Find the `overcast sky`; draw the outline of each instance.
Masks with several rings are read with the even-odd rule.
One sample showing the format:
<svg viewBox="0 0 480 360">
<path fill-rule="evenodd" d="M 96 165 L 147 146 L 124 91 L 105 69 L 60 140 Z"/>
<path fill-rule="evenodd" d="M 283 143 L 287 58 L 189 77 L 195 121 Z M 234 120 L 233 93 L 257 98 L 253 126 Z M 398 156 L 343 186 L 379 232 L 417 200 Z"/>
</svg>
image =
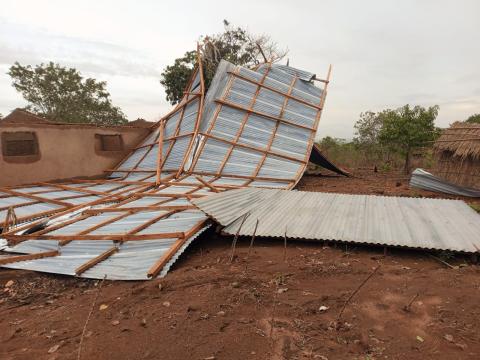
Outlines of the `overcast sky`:
<svg viewBox="0 0 480 360">
<path fill-rule="evenodd" d="M 224 18 L 255 33 L 269 35 L 282 46 L 289 48 L 290 65 L 314 72 L 324 78 L 329 64 L 333 64 L 332 80 L 319 130 L 319 137 L 330 136 L 350 138 L 354 135 L 353 125 L 362 111 L 395 108 L 405 104 L 429 106 L 439 104 L 440 110 L 436 125 L 444 126 L 480 111 L 480 0 L 422 0 L 304 1 L 300 0 L 182 1 L 139 0 L 135 1 L 48 1 L 0 1 L 0 113 L 6 115 L 13 109 L 27 104 L 13 88 L 7 70 L 14 61 L 31 65 L 51 61 L 77 68 L 84 75 L 107 81 L 114 104 L 120 106 L 131 121 L 139 117 L 154 121 L 170 109 L 159 81 L 162 69 L 186 51 L 194 48 L 199 35 L 222 32 Z"/>
</svg>

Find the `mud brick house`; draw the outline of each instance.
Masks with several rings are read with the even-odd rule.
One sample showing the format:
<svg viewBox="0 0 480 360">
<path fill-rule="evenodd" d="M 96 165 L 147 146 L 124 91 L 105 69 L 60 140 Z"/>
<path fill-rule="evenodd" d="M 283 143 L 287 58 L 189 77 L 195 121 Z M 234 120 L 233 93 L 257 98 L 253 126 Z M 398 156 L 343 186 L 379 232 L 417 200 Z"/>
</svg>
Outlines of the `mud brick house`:
<svg viewBox="0 0 480 360">
<path fill-rule="evenodd" d="M 17 109 L 0 121 L 0 186 L 8 186 L 33 183 L 79 177 L 95 177 L 103 175 L 104 170 L 113 167 L 131 151 L 150 131 L 151 123 L 139 120 L 124 126 L 99 126 L 91 124 L 77 124 L 52 122 L 21 109 Z"/>
</svg>

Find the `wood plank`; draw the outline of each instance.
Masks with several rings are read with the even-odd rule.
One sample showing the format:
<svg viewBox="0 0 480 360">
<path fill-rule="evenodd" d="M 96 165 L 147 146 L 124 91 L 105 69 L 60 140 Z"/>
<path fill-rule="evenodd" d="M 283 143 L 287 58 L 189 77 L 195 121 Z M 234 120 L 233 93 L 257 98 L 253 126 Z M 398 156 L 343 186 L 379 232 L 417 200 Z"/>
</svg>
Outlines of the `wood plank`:
<svg viewBox="0 0 480 360">
<path fill-rule="evenodd" d="M 43 258 L 56 256 L 60 254 L 59 253 L 56 249 L 55 251 L 50 251 L 38 253 L 23 255 L 14 256 L 0 259 L 0 265 L 2 265 L 23 261 L 34 260 Z"/>
<path fill-rule="evenodd" d="M 118 251 L 118 247 L 117 246 L 113 246 L 113 247 L 107 250 L 98 256 L 90 260 L 84 264 L 79 267 L 75 269 L 75 274 L 78 276 L 99 263 L 103 261 Z"/>
<path fill-rule="evenodd" d="M 10 242 L 8 243 L 16 244 L 22 241 L 31 240 L 53 240 L 62 241 L 66 240 L 75 241 L 105 240 L 118 241 L 129 241 L 152 240 L 170 238 L 182 238 L 185 236 L 184 232 L 173 232 L 169 233 L 160 233 L 152 234 L 132 235 L 120 234 L 98 235 L 43 235 L 39 238 L 35 236 L 27 235 L 1 235 Z"/>
<path fill-rule="evenodd" d="M 157 162 L 156 184 L 159 185 L 161 178 L 162 159 L 163 151 L 163 142 L 165 126 L 164 120 L 160 123 L 159 132 L 158 148 L 157 161 Z"/>
<path fill-rule="evenodd" d="M 220 190 L 213 185 L 209 183 L 199 176 L 194 177 L 203 184 L 214 192 L 218 193 L 221 192 Z"/>
<path fill-rule="evenodd" d="M 184 238 L 177 240 L 169 250 L 148 270 L 147 276 L 151 278 L 156 277 L 165 265 L 177 252 L 180 248 L 186 241 L 203 227 L 208 221 L 208 219 L 199 222 L 191 229 L 185 234 Z"/>
</svg>

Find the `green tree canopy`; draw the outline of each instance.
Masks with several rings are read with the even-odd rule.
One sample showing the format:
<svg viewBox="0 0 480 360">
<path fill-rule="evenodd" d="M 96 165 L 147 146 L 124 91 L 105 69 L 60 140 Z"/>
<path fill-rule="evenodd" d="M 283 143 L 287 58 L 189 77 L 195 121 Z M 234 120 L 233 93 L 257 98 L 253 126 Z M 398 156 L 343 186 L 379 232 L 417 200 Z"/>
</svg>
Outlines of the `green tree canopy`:
<svg viewBox="0 0 480 360">
<path fill-rule="evenodd" d="M 369 147 L 374 146 L 378 144 L 378 139 L 380 131 L 383 125 L 383 117 L 376 113 L 371 111 L 367 111 L 360 114 L 360 118 L 356 122 L 354 126 L 355 130 L 355 135 L 354 140 L 357 144 L 365 147 Z"/>
<path fill-rule="evenodd" d="M 12 79 L 12 84 L 15 89 L 20 92 L 28 103 L 26 109 L 38 115 L 54 121 L 74 123 L 89 123 L 107 125 L 123 124 L 128 121 L 120 108 L 113 106 L 104 81 L 98 81 L 92 78 L 83 78 L 76 69 L 63 67 L 52 62 L 33 67 L 29 65 L 24 66 L 16 62 L 10 68 L 8 74 Z"/>
<path fill-rule="evenodd" d="M 468 123 L 480 123 L 480 114 L 473 114 L 475 115 L 471 115 L 466 121 Z"/>
<path fill-rule="evenodd" d="M 438 131 L 435 126 L 434 121 L 438 114 L 439 106 L 437 105 L 427 108 L 419 106 L 410 107 L 408 104 L 395 110 L 385 110 L 379 114 L 382 124 L 378 137 L 380 143 L 403 156 L 405 160 L 404 170 L 408 173 L 410 166 L 410 158 L 411 152 L 414 148 L 426 145 L 434 140 L 438 135 Z"/>
<path fill-rule="evenodd" d="M 243 66 L 252 66 L 264 61 L 278 61 L 285 57 L 288 51 L 279 49 L 276 43 L 271 40 L 267 35 L 253 35 L 246 30 L 240 27 L 234 27 L 226 20 L 224 20 L 224 31 L 218 34 L 201 36 L 199 41 L 201 52 L 204 71 L 205 84 L 207 89 L 214 75 L 219 62 L 223 59 L 235 64 Z M 183 57 L 175 59 L 173 65 L 169 65 L 162 71 L 160 83 L 165 87 L 167 101 L 174 105 L 180 101 L 182 97 L 188 81 L 192 74 L 197 58 L 197 50 L 192 50 L 185 53 Z"/>
</svg>

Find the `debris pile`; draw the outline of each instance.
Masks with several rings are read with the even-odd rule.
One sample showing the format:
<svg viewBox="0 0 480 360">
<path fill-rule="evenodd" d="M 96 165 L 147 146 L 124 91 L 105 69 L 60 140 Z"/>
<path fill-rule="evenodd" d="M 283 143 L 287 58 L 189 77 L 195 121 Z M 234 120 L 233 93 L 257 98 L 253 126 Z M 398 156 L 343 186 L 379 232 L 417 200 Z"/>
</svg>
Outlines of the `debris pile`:
<svg viewBox="0 0 480 360">
<path fill-rule="evenodd" d="M 318 79 L 312 73 L 277 64 L 261 64 L 254 71 L 222 61 L 206 94 L 200 60 L 198 65 L 181 101 L 174 109 L 157 123 L 153 132 L 114 169 L 108 169 L 106 180 L 76 180 L 63 184 L 40 184 L 0 190 L 0 216 L 5 217 L 10 208 L 15 212 L 19 226 L 9 229 L 11 224 L 5 223 L 2 236 L 5 240 L 4 251 L 25 254 L 0 259 L 1 266 L 94 278 L 138 280 L 165 275 L 171 265 L 192 241 L 211 224 L 208 216 L 192 205 L 191 200 L 211 194 L 244 187 L 260 187 L 292 189 L 300 179 L 307 166 L 324 104 L 330 71 L 325 80 Z M 315 82 L 322 83 L 323 87 L 316 87 Z"/>
</svg>

